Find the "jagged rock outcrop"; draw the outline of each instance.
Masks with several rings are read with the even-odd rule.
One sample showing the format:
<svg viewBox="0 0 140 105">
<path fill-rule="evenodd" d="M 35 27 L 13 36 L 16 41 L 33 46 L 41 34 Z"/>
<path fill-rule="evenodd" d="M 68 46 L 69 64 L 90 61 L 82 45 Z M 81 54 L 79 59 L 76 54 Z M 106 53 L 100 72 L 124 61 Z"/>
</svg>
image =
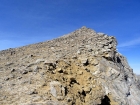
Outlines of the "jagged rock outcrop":
<svg viewBox="0 0 140 105">
<path fill-rule="evenodd" d="M 125 57 L 116 51 L 117 42 L 115 37 L 107 35 L 103 33 L 96 33 L 95 31 L 85 27 L 82 28 L 56 39 L 49 41 L 26 46 L 18 48 L 11 49 L 0 51 L 0 105 L 140 105 L 140 82 L 135 74 L 134 74 Z"/>
</svg>

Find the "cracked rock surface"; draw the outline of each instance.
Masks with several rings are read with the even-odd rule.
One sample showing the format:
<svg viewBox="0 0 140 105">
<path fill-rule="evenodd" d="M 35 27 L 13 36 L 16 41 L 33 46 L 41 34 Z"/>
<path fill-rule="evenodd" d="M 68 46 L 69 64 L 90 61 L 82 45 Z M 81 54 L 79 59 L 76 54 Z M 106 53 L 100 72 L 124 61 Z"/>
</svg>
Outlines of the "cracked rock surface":
<svg viewBox="0 0 140 105">
<path fill-rule="evenodd" d="M 139 76 L 136 76 L 133 72 L 127 61 L 127 59 L 116 50 L 117 42 L 115 37 L 107 35 L 103 33 L 98 33 L 91 29 L 83 27 L 73 32 L 53 40 L 30 45 L 17 48 L 0 51 L 0 105 L 140 105 L 140 83 Z"/>
</svg>

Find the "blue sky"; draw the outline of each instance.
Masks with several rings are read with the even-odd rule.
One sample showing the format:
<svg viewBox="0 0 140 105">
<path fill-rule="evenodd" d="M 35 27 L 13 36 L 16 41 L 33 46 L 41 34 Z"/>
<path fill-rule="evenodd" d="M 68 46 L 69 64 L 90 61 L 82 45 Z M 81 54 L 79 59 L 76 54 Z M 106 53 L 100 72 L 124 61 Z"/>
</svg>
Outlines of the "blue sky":
<svg viewBox="0 0 140 105">
<path fill-rule="evenodd" d="M 133 68 L 135 73 L 140 74 L 140 5 L 140 0 L 0 0 L 0 50 L 26 45 L 38 42 L 49 40 L 55 38 L 73 31 L 83 26 L 86 26 L 93 29 L 97 32 L 103 32 L 109 35 L 112 35 L 116 37 L 118 42 L 118 51 L 128 58 L 129 65 Z"/>
</svg>

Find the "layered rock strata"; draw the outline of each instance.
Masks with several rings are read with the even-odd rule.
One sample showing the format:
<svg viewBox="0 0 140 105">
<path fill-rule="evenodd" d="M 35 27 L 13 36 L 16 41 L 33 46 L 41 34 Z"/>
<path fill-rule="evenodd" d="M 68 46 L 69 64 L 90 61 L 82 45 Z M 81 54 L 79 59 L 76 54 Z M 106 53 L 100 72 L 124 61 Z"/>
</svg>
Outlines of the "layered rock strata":
<svg viewBox="0 0 140 105">
<path fill-rule="evenodd" d="M 85 27 L 83 27 L 71 33 L 50 41 L 34 44 L 18 48 L 11 49 L 0 51 L 0 105 L 140 105 L 140 82 L 135 74 L 134 74 L 125 57 L 116 51 L 117 42 L 115 37 L 107 35 L 103 33 L 97 33 L 93 30 Z"/>
</svg>

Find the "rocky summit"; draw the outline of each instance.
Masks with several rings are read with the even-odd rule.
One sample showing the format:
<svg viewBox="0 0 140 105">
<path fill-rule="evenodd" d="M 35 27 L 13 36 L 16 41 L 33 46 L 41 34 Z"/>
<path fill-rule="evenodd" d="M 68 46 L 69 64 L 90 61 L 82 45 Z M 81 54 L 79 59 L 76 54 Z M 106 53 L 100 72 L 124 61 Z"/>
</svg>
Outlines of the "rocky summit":
<svg viewBox="0 0 140 105">
<path fill-rule="evenodd" d="M 107 35 L 103 33 L 98 33 L 91 29 L 83 27 L 73 32 L 53 40 L 48 41 L 12 49 L 12 48 L 5 50 L 0 51 L 0 105 L 140 105 L 140 82 L 137 76 L 134 74 L 132 69 L 127 62 L 127 59 L 116 50 L 117 42 L 115 37 Z"/>
</svg>

